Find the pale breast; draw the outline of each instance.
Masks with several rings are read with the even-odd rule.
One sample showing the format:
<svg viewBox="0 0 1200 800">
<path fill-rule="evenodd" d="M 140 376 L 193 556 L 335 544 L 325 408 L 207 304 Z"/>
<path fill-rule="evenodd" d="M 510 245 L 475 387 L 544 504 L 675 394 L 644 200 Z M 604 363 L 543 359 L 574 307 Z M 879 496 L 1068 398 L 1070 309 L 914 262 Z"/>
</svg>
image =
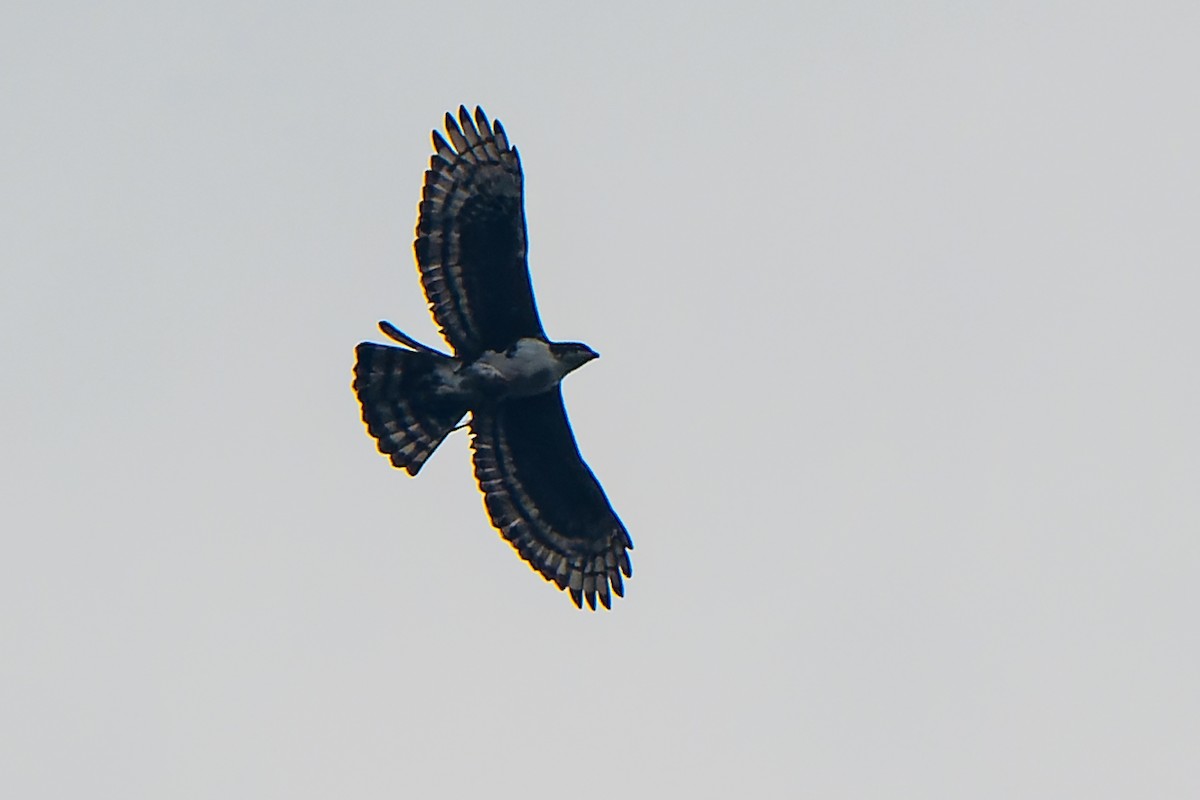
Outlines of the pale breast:
<svg viewBox="0 0 1200 800">
<path fill-rule="evenodd" d="M 504 352 L 487 351 L 475 363 L 483 370 L 493 371 L 503 385 L 501 393 L 506 396 L 527 396 L 541 393 L 551 388 L 559 382 L 565 373 L 562 363 L 552 354 L 546 341 L 534 338 L 523 338 L 515 346 Z"/>
</svg>

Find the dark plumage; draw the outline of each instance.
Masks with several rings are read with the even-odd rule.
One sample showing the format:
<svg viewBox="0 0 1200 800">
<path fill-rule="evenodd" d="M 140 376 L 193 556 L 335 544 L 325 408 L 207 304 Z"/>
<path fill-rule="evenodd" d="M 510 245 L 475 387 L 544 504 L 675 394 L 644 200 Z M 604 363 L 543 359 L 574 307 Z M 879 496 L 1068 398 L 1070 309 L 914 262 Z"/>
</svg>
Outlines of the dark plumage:
<svg viewBox="0 0 1200 800">
<path fill-rule="evenodd" d="M 414 247 L 422 283 L 431 311 L 454 355 L 428 348 L 386 322 L 380 329 L 403 347 L 366 343 L 358 345 L 354 385 L 368 430 L 394 465 L 413 475 L 469 411 L 475 472 L 492 523 L 535 570 L 570 594 L 576 606 L 610 607 L 612 594 L 623 596 L 623 578 L 631 576 L 631 539 L 578 450 L 563 404 L 560 382 L 565 375 L 597 356 L 586 344 L 549 342 L 541 326 L 528 273 L 521 164 L 499 121 L 491 123 L 480 107 L 473 117 L 461 106 L 457 118 L 445 116 L 446 137 L 433 132 L 434 155 L 426 172 Z"/>
</svg>

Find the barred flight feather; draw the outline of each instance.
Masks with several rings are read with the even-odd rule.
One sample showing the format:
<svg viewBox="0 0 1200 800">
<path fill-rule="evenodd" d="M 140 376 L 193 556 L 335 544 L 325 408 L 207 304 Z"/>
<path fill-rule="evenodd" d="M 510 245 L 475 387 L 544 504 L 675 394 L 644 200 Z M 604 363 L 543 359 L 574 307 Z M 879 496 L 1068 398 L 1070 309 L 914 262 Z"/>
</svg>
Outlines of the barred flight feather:
<svg viewBox="0 0 1200 800">
<path fill-rule="evenodd" d="M 523 205 L 523 178 L 518 152 L 509 146 L 499 122 L 491 123 L 479 108 L 473 120 L 465 107 L 460 107 L 457 121 L 449 112 L 445 118 L 446 137 L 433 131 L 434 154 L 426 171 L 414 248 L 423 285 L 439 330 L 458 355 L 469 359 L 488 349 L 503 349 L 518 338 L 542 334 L 528 276 Z M 507 298 L 510 302 L 497 302 L 497 298 Z"/>
<path fill-rule="evenodd" d="M 574 494 L 593 499 L 590 506 L 576 500 L 567 510 L 544 497 L 535 499 L 530 493 L 540 480 L 531 473 L 530 454 L 543 444 L 526 438 L 524 429 L 510 424 L 510 416 L 525 403 L 545 404 L 548 398 L 540 396 L 507 402 L 494 409 L 474 411 L 471 423 L 476 477 L 485 499 L 485 505 L 494 525 L 522 558 L 547 580 L 569 590 L 573 601 L 580 607 L 584 601 L 594 610 L 598 599 L 605 608 L 611 608 L 611 595 L 623 596 L 623 576 L 632 576 L 627 552 L 633 545 L 627 531 L 608 505 L 593 476 L 582 461 L 555 464 L 581 486 Z M 557 390 L 545 394 L 556 395 L 561 408 L 561 396 Z M 566 436 L 573 440 L 568 426 Z"/>
<path fill-rule="evenodd" d="M 363 420 L 369 432 L 376 439 L 379 451 L 389 456 L 393 465 L 414 475 L 467 411 L 466 407 L 428 399 L 413 389 L 430 370 L 434 359 L 445 357 L 382 345 L 363 343 L 356 348 L 357 357 L 353 387 L 360 400 Z"/>
</svg>

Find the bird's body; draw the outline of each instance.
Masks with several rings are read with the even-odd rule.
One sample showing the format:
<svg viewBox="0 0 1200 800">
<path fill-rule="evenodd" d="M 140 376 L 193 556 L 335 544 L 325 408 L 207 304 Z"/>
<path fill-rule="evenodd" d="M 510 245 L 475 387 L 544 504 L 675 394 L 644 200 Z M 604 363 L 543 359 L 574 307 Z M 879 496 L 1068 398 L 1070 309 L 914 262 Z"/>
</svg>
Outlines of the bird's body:
<svg viewBox="0 0 1200 800">
<path fill-rule="evenodd" d="M 415 247 L 422 282 L 432 310 L 455 354 L 449 355 L 425 346 L 384 321 L 380 329 L 403 347 L 365 343 L 358 345 L 354 384 L 367 428 L 394 465 L 414 475 L 446 436 L 470 413 L 476 475 L 492 522 L 533 568 L 571 594 L 574 604 L 610 607 L 611 594 L 623 595 L 622 575 L 629 577 L 631 539 L 577 449 L 563 406 L 560 383 L 567 374 L 597 356 L 591 348 L 576 342 L 552 342 L 545 336 L 536 309 L 526 263 L 522 176 L 519 158 L 498 121 L 493 126 L 478 107 L 474 119 L 460 106 L 458 121 L 446 114 L 448 141 L 434 131 L 435 154 L 426 175 Z"/>
<path fill-rule="evenodd" d="M 470 362 L 465 363 L 455 358 L 438 365 L 435 374 L 434 393 L 450 397 L 460 397 L 473 406 L 483 403 L 492 403 L 511 398 L 527 397 L 545 392 L 555 387 L 567 373 L 594 357 L 594 352 L 582 345 L 571 347 L 573 343 L 561 344 L 534 337 L 524 337 L 502 352 L 487 350 Z"/>
</svg>

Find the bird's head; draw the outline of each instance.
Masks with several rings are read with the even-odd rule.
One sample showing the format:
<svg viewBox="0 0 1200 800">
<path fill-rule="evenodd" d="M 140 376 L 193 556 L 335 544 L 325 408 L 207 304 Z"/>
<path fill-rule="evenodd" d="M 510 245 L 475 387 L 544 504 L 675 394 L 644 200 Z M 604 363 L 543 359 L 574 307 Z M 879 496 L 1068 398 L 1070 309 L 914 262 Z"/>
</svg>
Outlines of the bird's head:
<svg viewBox="0 0 1200 800">
<path fill-rule="evenodd" d="M 551 343 L 550 348 L 553 355 L 565 368 L 563 375 L 576 369 L 589 361 L 599 357 L 599 354 L 586 345 L 578 342 Z"/>
</svg>

